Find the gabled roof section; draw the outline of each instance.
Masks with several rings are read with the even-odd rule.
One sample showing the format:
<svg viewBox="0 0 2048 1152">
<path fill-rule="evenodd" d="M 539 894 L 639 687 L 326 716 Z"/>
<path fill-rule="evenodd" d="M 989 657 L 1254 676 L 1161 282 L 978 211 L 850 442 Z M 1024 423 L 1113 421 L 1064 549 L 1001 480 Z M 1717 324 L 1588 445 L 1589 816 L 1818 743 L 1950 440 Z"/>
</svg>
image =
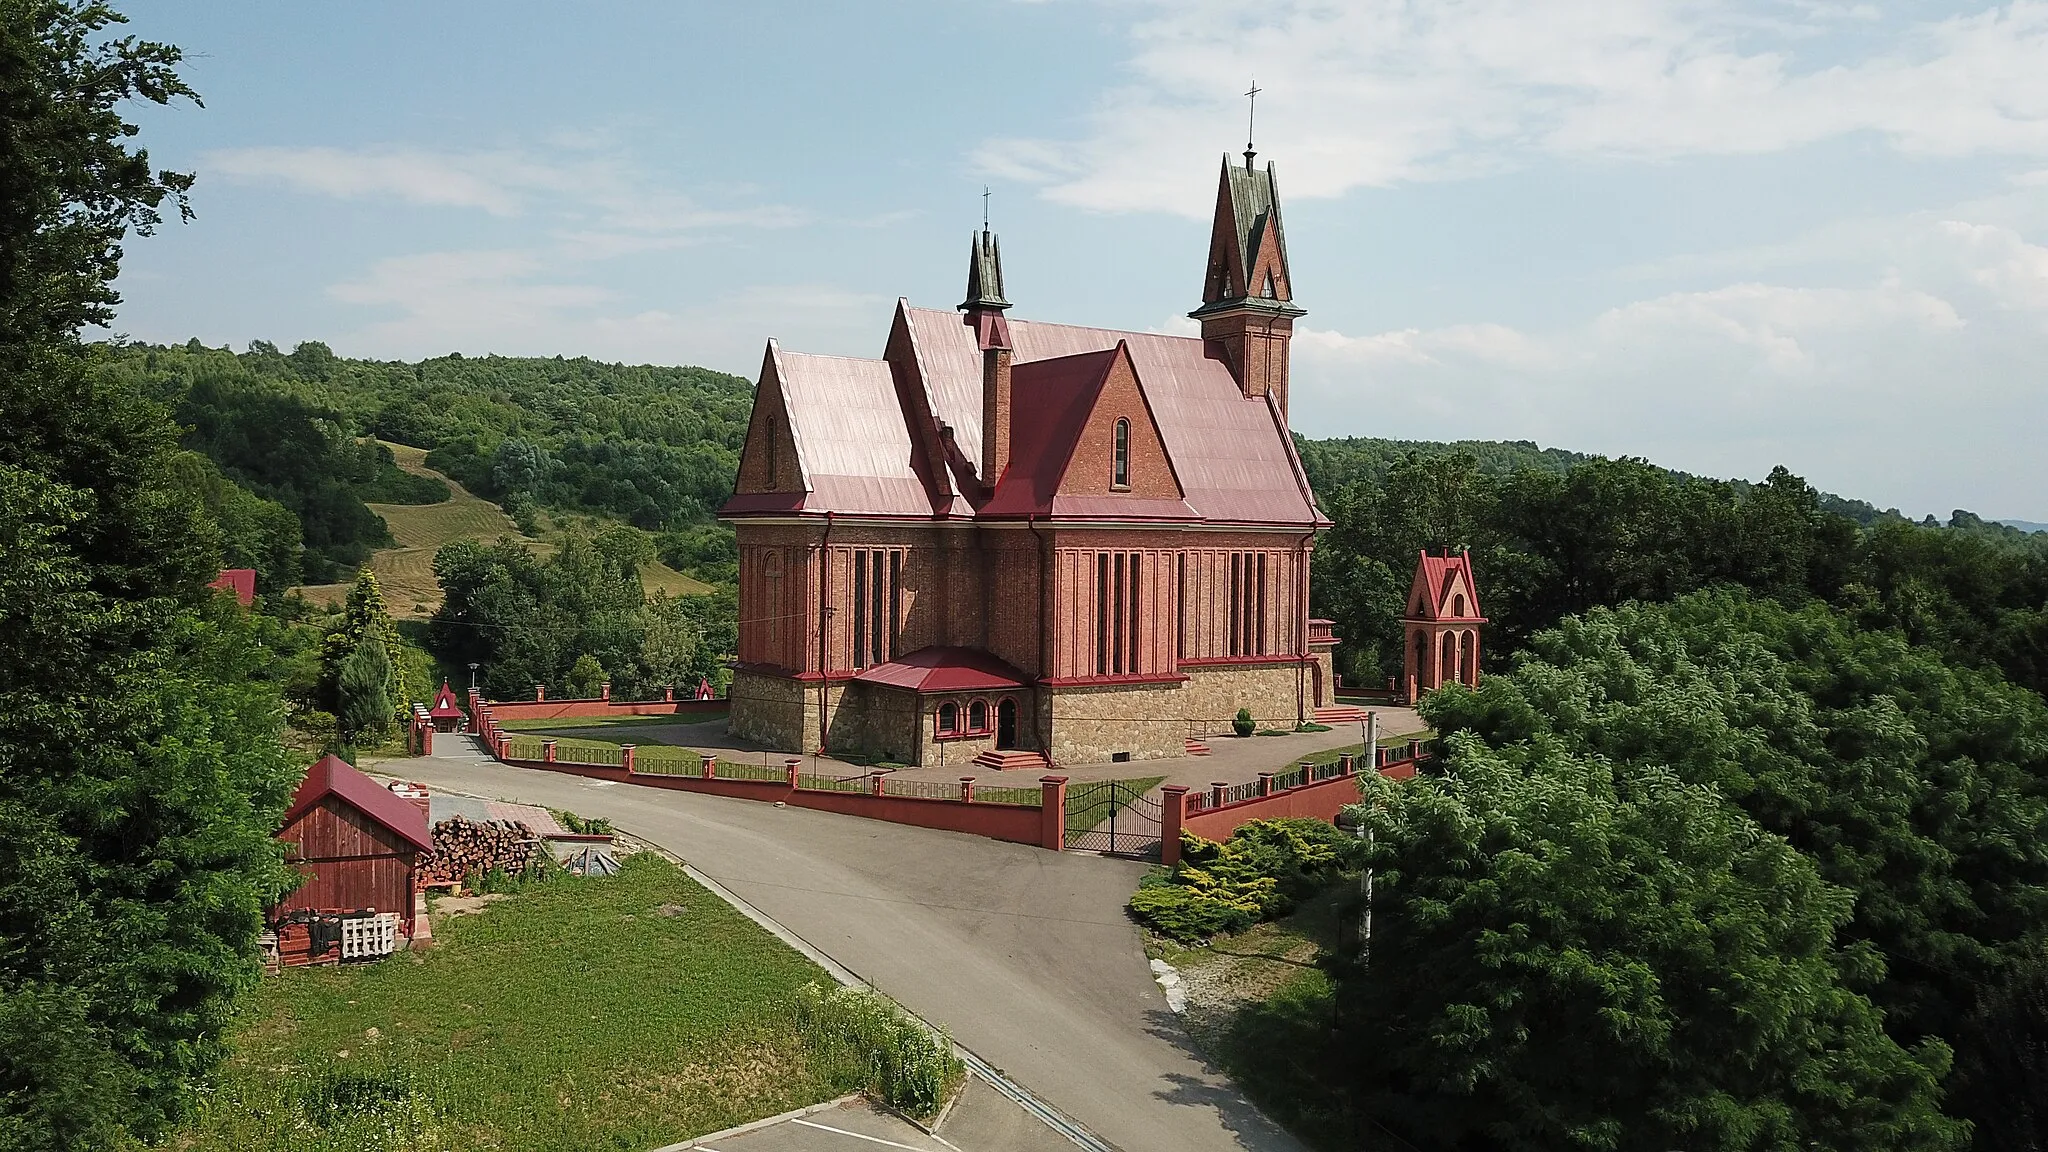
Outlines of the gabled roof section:
<svg viewBox="0 0 2048 1152">
<path fill-rule="evenodd" d="M 1013 369 L 1012 461 L 999 487 L 981 514 L 1001 516 L 1034 515 L 1083 518 L 1101 517 L 1188 520 L 1200 518 L 1186 502 L 1126 342 L 1121 340 L 1113 348 L 1029 362 Z M 1089 430 L 1107 421 L 1100 413 L 1111 387 L 1137 389 L 1142 423 L 1133 427 L 1133 444 L 1148 457 L 1160 457 L 1172 491 L 1145 495 L 1109 492 L 1106 461 L 1099 482 L 1074 475 L 1076 450 Z"/>
<path fill-rule="evenodd" d="M 1015 350 L 1012 384 L 1014 428 L 1027 422 L 1052 423 L 1016 376 L 1035 362 L 1126 348 L 1186 502 L 1195 515 L 1207 521 L 1310 528 L 1327 525 L 1310 501 L 1289 436 L 1275 407 L 1260 398 L 1246 398 L 1223 362 L 1207 358 L 1200 338 L 1101 329 L 1010 319 L 1009 326 Z M 901 314 L 908 332 L 903 346 L 914 351 L 916 375 L 924 382 L 936 418 L 952 428 L 955 440 L 968 460 L 978 459 L 982 428 L 982 357 L 972 330 L 962 326 L 956 313 L 906 307 Z M 1013 444 L 1010 470 L 1037 470 L 1021 447 Z"/>
<path fill-rule="evenodd" d="M 955 691 L 998 690 L 1025 687 L 1030 681 L 1022 672 L 987 651 L 965 647 L 930 646 L 867 669 L 854 677 L 856 681 L 924 693 Z"/>
<path fill-rule="evenodd" d="M 1407 618 L 1412 620 L 1484 623 L 1473 577 L 1469 552 L 1432 556 L 1426 550 L 1419 553 L 1417 569 L 1411 586 Z M 1458 602 L 1462 597 L 1464 610 L 1462 614 L 1457 611 Z"/>
<path fill-rule="evenodd" d="M 286 827 L 330 796 L 341 799 L 375 822 L 424 851 L 432 851 L 433 844 L 427 821 L 427 814 L 416 805 L 392 793 L 337 756 L 328 755 L 313 764 L 293 796 L 282 824 Z"/>
<path fill-rule="evenodd" d="M 801 493 L 739 493 L 726 503 L 722 513 L 741 515 L 778 512 L 831 511 L 839 514 L 930 517 L 934 508 L 914 463 L 912 440 L 889 364 L 885 360 L 789 353 L 771 342 L 756 400 L 757 413 L 771 386 L 786 413 L 790 438 L 805 487 Z"/>
</svg>

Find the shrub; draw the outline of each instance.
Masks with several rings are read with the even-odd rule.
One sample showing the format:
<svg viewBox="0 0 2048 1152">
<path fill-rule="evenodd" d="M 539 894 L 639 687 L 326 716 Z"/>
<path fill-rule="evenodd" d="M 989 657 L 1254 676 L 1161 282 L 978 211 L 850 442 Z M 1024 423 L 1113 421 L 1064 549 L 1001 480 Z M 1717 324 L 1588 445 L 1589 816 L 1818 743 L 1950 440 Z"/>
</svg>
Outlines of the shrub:
<svg viewBox="0 0 2048 1152">
<path fill-rule="evenodd" d="M 1238 737 L 1250 737 L 1257 726 L 1249 707 L 1240 707 L 1233 721 L 1233 729 Z"/>
<path fill-rule="evenodd" d="M 1182 862 L 1170 873 L 1160 870 L 1147 877 L 1128 904 L 1134 916 L 1158 933 L 1177 940 L 1194 941 L 1221 933 L 1240 931 L 1260 921 L 1287 914 L 1303 899 L 1333 881 L 1356 848 L 1351 836 L 1329 824 L 1309 818 L 1249 822 L 1221 843 L 1183 832 Z"/>
<path fill-rule="evenodd" d="M 865 989 L 842 988 L 829 991 L 814 982 L 798 990 L 792 1005 L 799 1031 L 821 1062 L 856 1066 L 865 1090 L 891 1106 L 922 1119 L 935 1115 L 964 1074 L 964 1066 L 954 1054 L 946 1031 L 931 1032 L 886 997 Z"/>
</svg>

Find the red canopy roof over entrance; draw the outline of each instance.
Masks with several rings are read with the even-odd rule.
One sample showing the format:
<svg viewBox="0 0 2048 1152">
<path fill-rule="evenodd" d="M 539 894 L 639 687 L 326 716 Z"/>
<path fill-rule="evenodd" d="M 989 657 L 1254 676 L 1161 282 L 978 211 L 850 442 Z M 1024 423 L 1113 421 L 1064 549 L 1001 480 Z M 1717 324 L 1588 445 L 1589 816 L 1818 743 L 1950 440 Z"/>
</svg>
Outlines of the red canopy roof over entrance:
<svg viewBox="0 0 2048 1152">
<path fill-rule="evenodd" d="M 1027 682 L 1022 673 L 993 655 L 981 650 L 962 647 L 931 646 L 869 668 L 853 677 L 857 681 L 922 693 L 1023 688 Z"/>
</svg>

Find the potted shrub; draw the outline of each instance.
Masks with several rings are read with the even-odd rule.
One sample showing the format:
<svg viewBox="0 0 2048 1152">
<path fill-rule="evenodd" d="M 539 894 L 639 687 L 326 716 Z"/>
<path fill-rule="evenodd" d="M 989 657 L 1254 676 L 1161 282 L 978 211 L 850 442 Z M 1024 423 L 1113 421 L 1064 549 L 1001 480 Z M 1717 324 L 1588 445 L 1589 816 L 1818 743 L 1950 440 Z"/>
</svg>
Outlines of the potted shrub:
<svg viewBox="0 0 2048 1152">
<path fill-rule="evenodd" d="M 1256 726 L 1252 713 L 1248 707 L 1240 707 L 1233 721 L 1233 729 L 1238 737 L 1248 737 L 1252 735 Z"/>
</svg>

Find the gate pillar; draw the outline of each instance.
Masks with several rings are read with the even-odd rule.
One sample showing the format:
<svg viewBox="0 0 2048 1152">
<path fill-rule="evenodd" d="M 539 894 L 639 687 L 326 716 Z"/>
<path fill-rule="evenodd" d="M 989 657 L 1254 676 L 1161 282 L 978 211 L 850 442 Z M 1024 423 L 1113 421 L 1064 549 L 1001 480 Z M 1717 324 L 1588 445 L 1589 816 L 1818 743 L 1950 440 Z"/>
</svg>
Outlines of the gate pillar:
<svg viewBox="0 0 2048 1152">
<path fill-rule="evenodd" d="M 1060 775 L 1041 776 L 1042 802 L 1041 847 L 1055 852 L 1063 850 L 1065 834 L 1065 806 L 1068 778 Z"/>
<path fill-rule="evenodd" d="M 1185 818 L 1186 798 L 1189 790 L 1185 785 L 1169 784 L 1162 787 L 1161 833 L 1161 863 L 1168 868 L 1176 867 L 1180 858 L 1182 830 Z"/>
</svg>

